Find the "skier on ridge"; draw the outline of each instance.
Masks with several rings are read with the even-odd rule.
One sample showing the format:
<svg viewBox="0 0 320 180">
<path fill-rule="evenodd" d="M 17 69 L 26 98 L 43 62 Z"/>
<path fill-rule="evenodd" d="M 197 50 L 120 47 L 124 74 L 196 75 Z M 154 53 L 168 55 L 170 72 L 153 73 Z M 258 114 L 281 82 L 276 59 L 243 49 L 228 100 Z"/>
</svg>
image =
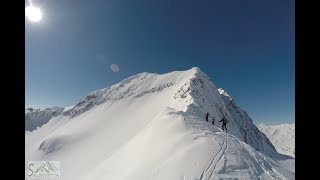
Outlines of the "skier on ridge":
<svg viewBox="0 0 320 180">
<path fill-rule="evenodd" d="M 206 121 L 208 122 L 209 113 L 207 112 L 205 115 Z"/>
<path fill-rule="evenodd" d="M 218 122 L 222 122 L 222 124 L 223 122 L 222 127 L 223 132 L 225 129 L 225 132 L 227 132 L 226 123 L 227 125 L 228 121 L 226 117 L 224 115 L 223 118 Z"/>
</svg>

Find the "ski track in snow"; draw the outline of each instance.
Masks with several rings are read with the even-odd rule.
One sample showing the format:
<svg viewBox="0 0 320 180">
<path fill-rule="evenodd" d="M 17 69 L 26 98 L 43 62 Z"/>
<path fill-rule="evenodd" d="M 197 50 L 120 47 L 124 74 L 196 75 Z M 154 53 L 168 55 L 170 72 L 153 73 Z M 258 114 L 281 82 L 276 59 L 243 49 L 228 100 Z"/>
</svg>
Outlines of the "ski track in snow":
<svg viewBox="0 0 320 180">
<path fill-rule="evenodd" d="M 212 176 L 215 170 L 216 166 L 219 162 L 223 156 L 225 152 L 228 147 L 228 133 L 223 132 L 220 128 L 214 125 L 213 124 L 214 127 L 219 129 L 220 133 L 218 134 L 224 134 L 224 139 L 222 145 L 221 145 L 219 150 L 216 154 L 212 155 L 210 159 L 208 161 L 206 167 L 203 171 L 200 177 L 200 180 L 204 180 L 207 179 L 207 180 L 211 179 Z M 185 120 L 188 126 L 199 131 L 194 132 L 193 134 L 197 134 L 201 135 L 193 139 L 194 140 L 204 136 L 202 135 L 204 130 L 205 131 L 207 127 L 208 129 L 208 125 L 205 125 L 209 122 L 202 122 L 198 120 L 194 120 L 193 118 L 188 119 L 187 121 L 185 118 Z M 214 134 L 211 132 L 205 132 L 205 135 L 212 134 Z M 208 176 L 207 172 L 208 173 L 211 172 Z M 212 127 L 210 123 L 209 128 L 210 126 Z"/>
<path fill-rule="evenodd" d="M 223 144 L 222 144 L 220 149 L 219 149 L 218 153 L 211 157 L 209 161 L 210 161 L 209 166 L 205 169 L 200 178 L 200 180 L 204 180 L 205 179 L 209 180 L 212 176 L 215 170 L 216 166 L 223 156 L 223 155 L 227 148 L 228 138 L 228 134 L 222 131 L 221 129 L 220 129 L 222 133 L 224 133 L 224 139 Z M 207 174 L 209 172 L 211 172 L 209 176 L 209 178 Z"/>
</svg>

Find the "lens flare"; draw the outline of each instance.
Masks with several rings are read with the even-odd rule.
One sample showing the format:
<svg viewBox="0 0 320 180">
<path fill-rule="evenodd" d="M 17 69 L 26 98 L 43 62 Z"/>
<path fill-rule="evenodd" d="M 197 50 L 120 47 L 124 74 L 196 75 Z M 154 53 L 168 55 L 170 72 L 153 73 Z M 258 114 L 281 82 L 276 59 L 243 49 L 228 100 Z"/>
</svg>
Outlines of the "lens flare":
<svg viewBox="0 0 320 180">
<path fill-rule="evenodd" d="M 110 68 L 113 72 L 118 72 L 120 70 L 118 65 L 116 64 L 112 64 L 111 63 Z"/>
</svg>

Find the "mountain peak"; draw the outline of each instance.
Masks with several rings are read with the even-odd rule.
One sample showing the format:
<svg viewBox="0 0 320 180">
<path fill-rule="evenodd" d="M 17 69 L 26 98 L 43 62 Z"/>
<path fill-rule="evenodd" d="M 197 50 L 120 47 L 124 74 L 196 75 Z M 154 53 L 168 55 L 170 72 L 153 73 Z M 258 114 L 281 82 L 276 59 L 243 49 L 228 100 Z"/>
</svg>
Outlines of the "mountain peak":
<svg viewBox="0 0 320 180">
<path fill-rule="evenodd" d="M 202 72 L 200 68 L 198 67 L 193 67 L 189 70 L 196 72 Z"/>
<path fill-rule="evenodd" d="M 193 67 L 190 69 L 185 71 L 188 71 L 196 75 L 197 74 L 201 74 L 205 76 L 206 77 L 208 77 L 206 73 L 205 73 L 198 67 Z"/>
<path fill-rule="evenodd" d="M 223 117 L 227 117 L 234 125 L 229 128 L 229 132 L 248 144 L 252 145 L 256 149 L 269 155 L 274 154 L 275 150 L 267 138 L 260 134 L 258 128 L 254 126 L 251 119 L 245 111 L 244 111 L 232 100 L 227 92 L 221 88 L 217 89 L 208 76 L 198 67 L 194 67 L 184 71 L 175 71 L 163 74 L 148 73 L 146 72 L 131 76 L 112 86 L 92 92 L 73 106 L 64 110 L 62 115 L 72 118 L 91 111 L 105 104 L 114 103 L 124 100 L 133 102 L 148 98 L 155 98 L 160 94 L 163 99 L 160 107 L 169 107 L 188 114 L 194 113 L 201 118 L 207 111 L 210 115 L 209 122 L 218 121 Z"/>
<path fill-rule="evenodd" d="M 100 179 L 108 177 L 110 179 L 153 179 L 157 180 L 164 179 L 172 180 L 181 179 L 211 179 L 212 177 L 220 179 L 256 179 L 261 176 L 267 179 L 281 179 L 284 175 L 293 180 L 294 174 L 288 172 L 273 160 L 278 154 L 270 142 L 253 124 L 249 116 L 225 96 L 220 93 L 208 76 L 197 67 L 184 71 L 175 71 L 164 74 L 141 73 L 127 78 L 120 82 L 109 87 L 92 92 L 73 106 L 67 107 L 63 113 L 53 118 L 44 125 L 31 132 L 26 133 L 26 160 L 36 159 L 43 160 L 53 157 L 63 160 L 66 164 L 63 179 Z M 222 131 L 221 117 L 228 117 L 227 130 Z M 206 120 L 205 113 L 208 112 L 210 116 Z M 53 115 L 45 111 L 49 118 Z M 180 171 L 171 171 L 178 168 Z"/>
</svg>

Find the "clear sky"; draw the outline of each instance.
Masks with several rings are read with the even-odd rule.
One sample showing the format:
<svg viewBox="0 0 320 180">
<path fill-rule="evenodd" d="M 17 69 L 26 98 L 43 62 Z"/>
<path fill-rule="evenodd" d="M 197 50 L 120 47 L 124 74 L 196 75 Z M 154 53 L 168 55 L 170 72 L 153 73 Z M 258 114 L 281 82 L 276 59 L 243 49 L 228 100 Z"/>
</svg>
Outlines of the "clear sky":
<svg viewBox="0 0 320 180">
<path fill-rule="evenodd" d="M 216 85 L 226 90 L 235 100 L 253 119 L 256 124 L 262 122 L 268 124 L 290 123 L 294 122 L 294 18 L 294 0 L 288 0 L 143 0 L 31 0 L 33 5 L 41 7 L 43 12 L 43 20 L 37 23 L 31 23 L 26 19 L 25 36 L 25 56 L 26 72 L 25 79 L 26 107 L 42 108 L 56 106 L 69 106 L 75 104 L 83 97 L 92 91 L 112 85 L 127 77 L 142 72 L 164 73 L 176 70 L 186 70 L 195 66 L 200 67 L 213 81 Z M 115 72 L 110 68 L 111 63 L 114 71 L 119 66 L 119 71 Z"/>
</svg>

